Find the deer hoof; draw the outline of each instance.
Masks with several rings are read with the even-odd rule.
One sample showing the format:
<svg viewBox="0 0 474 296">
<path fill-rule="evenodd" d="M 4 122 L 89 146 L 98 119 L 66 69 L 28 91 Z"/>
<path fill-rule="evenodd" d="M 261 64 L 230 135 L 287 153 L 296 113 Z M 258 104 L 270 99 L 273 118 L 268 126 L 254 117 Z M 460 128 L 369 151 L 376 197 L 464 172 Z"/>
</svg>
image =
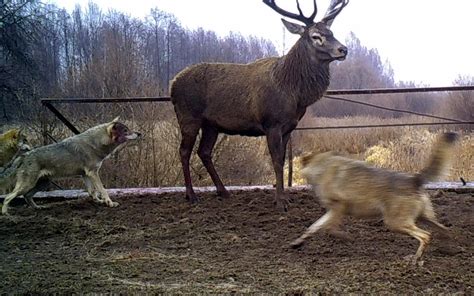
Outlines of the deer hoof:
<svg viewBox="0 0 474 296">
<path fill-rule="evenodd" d="M 226 190 L 222 191 L 217 191 L 217 195 L 222 198 L 225 199 L 230 198 L 230 193 Z"/>
<path fill-rule="evenodd" d="M 277 198 L 275 202 L 278 209 L 280 209 L 285 212 L 288 212 L 289 200 L 287 198 L 281 197 Z"/>
<path fill-rule="evenodd" d="M 195 204 L 199 202 L 200 201 L 198 197 L 195 195 L 189 196 L 191 195 L 186 195 L 186 199 L 192 204 Z"/>
</svg>

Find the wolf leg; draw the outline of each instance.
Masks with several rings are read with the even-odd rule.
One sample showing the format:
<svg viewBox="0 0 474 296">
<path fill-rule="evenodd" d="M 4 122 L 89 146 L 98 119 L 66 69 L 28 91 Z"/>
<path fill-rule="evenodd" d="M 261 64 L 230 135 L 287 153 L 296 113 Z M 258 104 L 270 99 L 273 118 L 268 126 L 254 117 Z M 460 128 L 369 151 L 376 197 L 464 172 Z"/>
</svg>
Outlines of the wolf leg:
<svg viewBox="0 0 474 296">
<path fill-rule="evenodd" d="M 5 197 L 2 208 L 2 214 L 4 215 L 8 215 L 8 204 L 16 197 L 21 195 L 30 190 L 30 188 L 20 187 L 22 186 L 16 186 L 14 190 L 9 194 Z"/>
<path fill-rule="evenodd" d="M 25 200 L 29 206 L 35 209 L 41 209 L 46 207 L 44 206 L 39 206 L 34 202 L 33 197 L 36 193 L 45 189 L 50 183 L 51 182 L 47 179 L 40 179 L 35 186 L 35 187 L 26 193 L 24 195 Z"/>
<path fill-rule="evenodd" d="M 110 207 L 116 207 L 120 204 L 117 202 L 113 202 L 110 198 L 101 181 L 97 171 L 87 171 L 89 172 L 85 172 L 92 182 L 92 183 L 96 190 L 100 193 L 101 197 L 103 203 Z"/>
<path fill-rule="evenodd" d="M 15 186 L 12 192 L 5 197 L 2 208 L 2 214 L 7 215 L 8 213 L 8 205 L 14 198 L 18 196 L 23 195 L 33 189 L 36 185 L 37 175 L 33 173 L 23 171 L 18 174 Z"/>
<path fill-rule="evenodd" d="M 94 202 L 99 203 L 104 203 L 104 201 L 99 197 L 99 193 L 95 190 L 93 183 L 90 177 L 86 176 L 83 177 L 84 184 L 85 182 L 86 189 L 89 195 L 93 200 Z"/>
<path fill-rule="evenodd" d="M 421 258 L 429 243 L 431 239 L 431 236 L 429 232 L 419 228 L 415 224 L 410 224 L 398 225 L 396 222 L 392 223 L 385 221 L 390 230 L 398 232 L 405 233 L 417 239 L 420 243 L 418 248 L 415 254 L 411 260 L 413 264 L 422 264 Z"/>
<path fill-rule="evenodd" d="M 334 228 L 334 226 L 339 224 L 341 217 L 338 212 L 331 209 L 315 222 L 297 239 L 293 241 L 290 245 L 293 248 L 297 248 L 301 246 L 305 241 L 305 240 L 313 235 L 318 231 L 325 228 Z"/>
<path fill-rule="evenodd" d="M 2 215 L 8 215 L 8 205 L 11 201 L 12 200 L 19 195 L 20 195 L 19 192 L 18 192 L 14 190 L 14 191 L 7 195 L 4 200 L 2 208 Z"/>
<path fill-rule="evenodd" d="M 421 212 L 420 220 L 426 222 L 435 228 L 436 228 L 437 232 L 441 234 L 444 238 L 450 238 L 449 229 L 438 221 L 431 202 L 427 196 L 425 202 L 425 207 L 422 213 Z"/>
</svg>

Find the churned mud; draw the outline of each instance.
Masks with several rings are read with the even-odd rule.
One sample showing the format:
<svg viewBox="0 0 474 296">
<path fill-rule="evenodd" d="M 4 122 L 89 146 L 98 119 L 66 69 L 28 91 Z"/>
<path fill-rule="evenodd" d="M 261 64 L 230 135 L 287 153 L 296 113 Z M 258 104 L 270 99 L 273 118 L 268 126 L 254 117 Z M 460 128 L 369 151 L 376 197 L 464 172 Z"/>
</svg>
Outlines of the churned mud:
<svg viewBox="0 0 474 296">
<path fill-rule="evenodd" d="M 200 193 L 202 200 L 198 205 L 190 205 L 184 199 L 183 193 L 168 193 L 150 196 L 114 198 L 122 204 L 117 208 L 104 208 L 84 198 L 76 200 L 38 201 L 49 208 L 37 212 L 18 202 L 11 207 L 12 218 L 0 217 L 0 293 L 40 294 L 104 293 L 108 292 L 129 294 L 156 293 L 182 294 L 209 293 L 264 293 L 301 294 L 320 293 L 449 294 L 456 293 L 470 295 L 474 294 L 474 199 L 472 194 L 440 193 L 432 198 L 440 221 L 451 229 L 453 240 L 443 240 L 435 234 L 421 267 L 409 265 L 403 258 L 414 253 L 419 243 L 415 239 L 388 231 L 380 220 L 362 221 L 347 219 L 344 228 L 352 236 L 352 240 L 345 240 L 322 233 L 314 237 L 300 250 L 292 250 L 287 247 L 302 231 L 325 212 L 310 191 L 289 192 L 293 200 L 287 213 L 278 212 L 273 206 L 273 190 L 257 190 L 252 192 L 234 191 L 230 199 L 220 200 L 212 193 Z"/>
</svg>

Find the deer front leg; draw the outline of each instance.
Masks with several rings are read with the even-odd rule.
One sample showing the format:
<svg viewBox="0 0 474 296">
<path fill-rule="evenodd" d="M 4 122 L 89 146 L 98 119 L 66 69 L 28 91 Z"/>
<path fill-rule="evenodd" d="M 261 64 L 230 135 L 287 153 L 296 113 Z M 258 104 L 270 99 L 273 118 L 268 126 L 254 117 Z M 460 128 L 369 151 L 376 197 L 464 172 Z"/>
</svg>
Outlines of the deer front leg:
<svg viewBox="0 0 474 296">
<path fill-rule="evenodd" d="M 105 203 L 107 206 L 112 207 L 116 207 L 120 204 L 117 202 L 113 202 L 110 198 L 101 181 L 97 170 L 93 170 L 91 171 L 86 171 L 86 175 L 90 180 L 92 182 L 93 186 L 99 193 L 101 197 L 101 202 Z"/>
<path fill-rule="evenodd" d="M 270 153 L 275 174 L 276 178 L 276 191 L 275 202 L 278 208 L 280 208 L 287 212 L 288 209 L 288 198 L 284 195 L 283 178 L 283 171 L 285 152 L 285 148 L 284 141 L 280 128 L 273 128 L 268 131 L 266 135 L 268 148 Z M 287 139 L 284 140 L 287 142 Z"/>
</svg>

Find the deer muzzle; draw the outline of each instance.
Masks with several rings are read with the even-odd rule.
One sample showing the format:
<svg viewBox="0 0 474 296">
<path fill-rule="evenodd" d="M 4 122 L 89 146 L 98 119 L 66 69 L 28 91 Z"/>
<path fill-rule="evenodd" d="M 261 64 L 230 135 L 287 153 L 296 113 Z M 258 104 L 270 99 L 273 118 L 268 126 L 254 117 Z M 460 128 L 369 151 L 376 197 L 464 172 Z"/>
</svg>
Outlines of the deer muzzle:
<svg viewBox="0 0 474 296">
<path fill-rule="evenodd" d="M 338 53 L 338 56 L 334 57 L 336 58 L 336 60 L 340 61 L 345 60 L 346 56 L 347 56 L 348 50 L 346 46 L 342 45 L 337 49 Z"/>
</svg>

